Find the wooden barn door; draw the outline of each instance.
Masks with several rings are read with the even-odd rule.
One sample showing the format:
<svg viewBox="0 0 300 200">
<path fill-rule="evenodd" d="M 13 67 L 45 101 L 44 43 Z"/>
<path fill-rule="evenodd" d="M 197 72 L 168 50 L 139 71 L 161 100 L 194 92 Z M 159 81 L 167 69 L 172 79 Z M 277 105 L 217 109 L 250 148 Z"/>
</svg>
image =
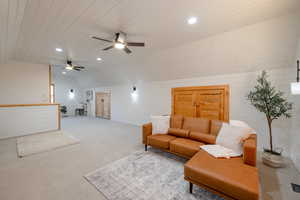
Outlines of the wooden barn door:
<svg viewBox="0 0 300 200">
<path fill-rule="evenodd" d="M 173 102 L 174 106 L 172 107 L 177 108 L 174 110 L 174 114 L 180 114 L 184 116 L 191 117 L 195 117 L 196 115 L 196 111 L 195 102 L 196 96 L 195 92 L 182 90 L 183 91 L 176 91 L 175 95 L 173 95 Z"/>
<path fill-rule="evenodd" d="M 211 89 L 213 90 L 201 91 L 197 92 L 196 105 L 196 117 L 206 118 L 211 119 L 215 119 L 225 121 L 224 112 L 224 91 L 222 90 L 217 90 Z"/>
<path fill-rule="evenodd" d="M 224 85 L 220 86 L 206 86 L 192 87 L 172 88 L 172 114 L 180 114 L 184 116 L 191 117 L 198 117 L 211 119 L 215 119 L 225 121 L 229 121 L 229 89 L 228 85 Z"/>
</svg>

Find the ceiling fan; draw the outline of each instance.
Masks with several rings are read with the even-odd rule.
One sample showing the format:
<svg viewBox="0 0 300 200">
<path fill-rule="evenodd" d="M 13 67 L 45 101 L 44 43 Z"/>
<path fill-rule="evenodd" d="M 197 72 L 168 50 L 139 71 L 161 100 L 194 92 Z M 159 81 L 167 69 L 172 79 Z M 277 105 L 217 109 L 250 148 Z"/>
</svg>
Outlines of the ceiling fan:
<svg viewBox="0 0 300 200">
<path fill-rule="evenodd" d="M 73 65 L 71 60 L 67 60 L 67 62 L 64 68 L 67 70 L 71 71 L 72 70 L 81 71 L 85 69 L 85 67 L 81 66 Z"/>
<path fill-rule="evenodd" d="M 103 49 L 104 51 L 109 50 L 113 48 L 122 49 L 128 54 L 129 54 L 133 52 L 128 48 L 129 46 L 136 47 L 144 47 L 145 45 L 145 43 L 139 42 L 127 42 L 126 39 L 126 34 L 122 32 L 119 32 L 115 33 L 115 39 L 113 41 L 111 40 L 100 38 L 101 37 L 92 36 L 93 39 L 99 40 L 111 43 L 113 43 L 112 45 Z"/>
</svg>

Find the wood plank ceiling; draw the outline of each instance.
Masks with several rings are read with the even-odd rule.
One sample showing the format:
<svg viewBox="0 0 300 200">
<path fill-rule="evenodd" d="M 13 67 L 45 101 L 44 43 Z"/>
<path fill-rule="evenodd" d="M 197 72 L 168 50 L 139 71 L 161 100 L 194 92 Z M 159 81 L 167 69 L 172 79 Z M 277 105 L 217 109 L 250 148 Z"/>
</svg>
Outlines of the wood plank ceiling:
<svg viewBox="0 0 300 200">
<path fill-rule="evenodd" d="M 300 6 L 300 0 L 256 0 L 246 1 L 234 0 L 230 1 L 224 0 L 192 0 L 188 1 L 176 0 L 71 0 L 0 0 L 0 64 L 13 60 L 40 63 L 63 63 L 67 56 L 79 64 L 83 64 L 90 67 L 91 74 L 99 73 L 108 77 L 118 74 L 121 76 L 126 69 L 130 73 L 135 70 L 131 66 L 152 54 L 198 40 L 216 34 L 296 11 Z M 92 40 L 89 36 L 94 35 L 108 38 L 112 38 L 113 33 L 120 30 L 127 32 L 130 40 L 145 41 L 147 48 L 133 48 L 134 55 L 129 56 L 115 50 L 108 53 L 99 50 L 108 44 Z M 190 16 L 198 16 L 201 25 L 190 27 L 186 26 L 186 19 Z M 103 58 L 106 69 L 99 69 L 99 64 L 96 60 L 97 56 Z M 64 48 L 64 53 L 55 52 L 56 47 Z M 124 71 L 117 71 L 124 68 Z"/>
</svg>

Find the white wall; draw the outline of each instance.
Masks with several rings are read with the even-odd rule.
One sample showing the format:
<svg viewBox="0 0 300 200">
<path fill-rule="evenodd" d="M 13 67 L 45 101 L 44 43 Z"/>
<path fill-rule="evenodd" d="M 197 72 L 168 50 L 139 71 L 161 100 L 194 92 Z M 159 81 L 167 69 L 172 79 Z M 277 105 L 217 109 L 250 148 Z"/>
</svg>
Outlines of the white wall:
<svg viewBox="0 0 300 200">
<path fill-rule="evenodd" d="M 59 129 L 59 124 L 58 105 L 48 105 L 46 106 L 32 106 L 10 107 L 0 107 L 0 139 L 19 136 L 36 133 L 51 131 Z"/>
<path fill-rule="evenodd" d="M 202 77 L 191 79 L 183 79 L 158 82 L 146 82 L 137 84 L 138 99 L 135 103 L 131 97 L 132 85 L 122 85 L 96 89 L 96 90 L 107 91 L 111 91 L 112 120 L 139 125 L 150 121 L 149 120 L 151 115 L 170 114 L 171 110 L 171 88 L 175 87 L 188 86 L 214 85 L 219 84 L 230 84 L 230 118 L 242 120 L 247 122 L 257 130 L 259 137 L 258 143 L 260 148 L 267 147 L 268 143 L 267 124 L 264 115 L 256 111 L 254 107 L 252 107 L 246 99 L 246 95 L 255 84 L 256 82 L 256 78 L 260 71 L 255 72 L 241 73 L 227 75 Z M 274 143 L 276 147 L 283 147 L 285 156 L 290 154 L 290 136 L 300 130 L 300 125 L 296 120 L 299 116 L 299 111 L 296 107 L 293 112 L 295 116 L 291 119 L 280 119 L 274 122 L 273 126 L 274 132 Z M 290 82 L 295 80 L 295 75 L 294 68 L 290 68 L 288 69 L 281 69 L 269 70 L 270 79 L 278 89 L 284 91 L 286 95 L 295 105 L 299 110 L 300 96 L 291 96 L 290 91 Z"/>
<path fill-rule="evenodd" d="M 67 75 L 54 75 L 53 77 L 53 81 L 52 81 L 55 85 L 55 102 L 65 106 L 67 107 L 67 115 L 71 116 L 75 115 L 75 109 L 81 106 L 79 105 L 84 102 L 84 100 L 83 91 L 75 80 Z M 70 98 L 69 93 L 71 89 L 73 89 L 75 94 L 74 98 Z"/>
<path fill-rule="evenodd" d="M 294 106 L 295 111 L 294 112 L 294 113 L 298 113 L 293 117 L 292 121 L 291 128 L 290 136 L 291 134 L 290 141 L 291 153 L 291 157 L 299 171 L 300 171 L 300 148 L 299 150 L 300 144 L 300 131 L 299 127 L 300 117 L 300 108 L 299 103 Z M 295 100 L 299 102 L 299 97 L 295 98 Z"/>
<path fill-rule="evenodd" d="M 49 69 L 48 65 L 37 64 L 14 62 L 6 64 L 0 64 L 0 91 L 1 93 L 0 104 L 28 104 L 49 103 Z"/>
<path fill-rule="evenodd" d="M 299 171 L 300 171 L 300 149 L 299 151 L 300 143 L 300 132 L 299 127 L 300 117 L 299 112 L 300 114 L 300 109 L 299 105 L 295 105 L 295 113 L 299 113 L 293 119 L 292 128 L 293 126 L 292 130 L 297 130 L 297 126 L 298 127 L 298 131 L 292 131 L 291 134 L 290 142 L 291 148 L 291 157 Z M 300 60 L 300 40 L 299 38 L 298 44 L 298 48 L 296 54 L 296 59 Z M 299 98 L 295 99 L 299 101 Z M 296 65 L 295 67 L 295 72 L 296 70 Z M 295 74 L 295 79 L 296 77 L 296 72 Z M 295 81 L 296 81 L 296 79 L 292 80 Z M 296 96 L 294 97 L 296 98 Z"/>
</svg>

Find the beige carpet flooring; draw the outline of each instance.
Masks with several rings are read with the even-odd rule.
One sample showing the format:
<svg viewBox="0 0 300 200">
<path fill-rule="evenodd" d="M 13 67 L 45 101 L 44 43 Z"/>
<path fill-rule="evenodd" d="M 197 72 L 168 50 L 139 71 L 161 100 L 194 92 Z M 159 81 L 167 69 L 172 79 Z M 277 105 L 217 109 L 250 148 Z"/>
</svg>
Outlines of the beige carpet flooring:
<svg viewBox="0 0 300 200">
<path fill-rule="evenodd" d="M 141 142 L 141 128 L 136 126 L 100 119 L 96 119 L 84 117 L 76 118 L 64 118 L 62 122 L 62 129 L 81 141 L 79 145 L 72 145 L 62 148 L 22 158 L 18 158 L 16 151 L 16 139 L 0 140 L 0 200 L 105 200 L 105 197 L 90 184 L 83 176 L 114 161 L 118 160 L 127 156 L 134 152 L 144 148 Z M 287 168 L 276 170 L 266 167 L 259 162 L 259 167 L 261 178 L 263 199 L 270 200 L 277 200 L 286 199 L 291 200 L 295 199 L 299 200 L 299 194 L 291 192 L 289 183 L 292 181 L 300 183 L 300 176 L 292 164 Z"/>
<path fill-rule="evenodd" d="M 17 138 L 17 148 L 18 156 L 21 157 L 27 156 L 35 154 L 53 150 L 64 147 L 69 145 L 78 144 L 79 140 L 69 135 L 62 131 L 51 131 L 53 132 L 48 132 L 37 134 L 25 136 Z"/>
</svg>

